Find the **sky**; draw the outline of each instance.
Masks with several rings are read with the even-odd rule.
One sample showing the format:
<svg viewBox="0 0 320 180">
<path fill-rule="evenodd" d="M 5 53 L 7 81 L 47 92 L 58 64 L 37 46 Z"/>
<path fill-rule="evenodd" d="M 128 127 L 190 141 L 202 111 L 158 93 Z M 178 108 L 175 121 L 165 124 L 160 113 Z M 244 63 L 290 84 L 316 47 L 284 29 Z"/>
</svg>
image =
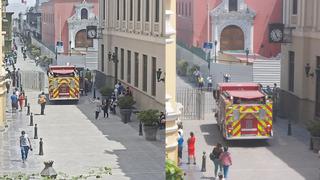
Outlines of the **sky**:
<svg viewBox="0 0 320 180">
<path fill-rule="evenodd" d="M 25 12 L 26 8 L 29 7 L 34 6 L 36 0 L 26 0 L 27 4 L 25 4 L 21 3 L 21 0 L 8 0 L 9 4 L 9 5 L 6 10 L 8 12 L 14 12 L 14 16 L 15 18 L 18 17 L 19 12 Z"/>
</svg>

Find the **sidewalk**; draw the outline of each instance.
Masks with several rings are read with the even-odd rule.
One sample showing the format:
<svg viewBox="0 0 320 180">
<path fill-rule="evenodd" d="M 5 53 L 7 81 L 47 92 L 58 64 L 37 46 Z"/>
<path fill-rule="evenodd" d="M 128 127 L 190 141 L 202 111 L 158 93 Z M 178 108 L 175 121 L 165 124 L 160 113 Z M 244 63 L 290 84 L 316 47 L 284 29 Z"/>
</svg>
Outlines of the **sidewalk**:
<svg viewBox="0 0 320 180">
<path fill-rule="evenodd" d="M 143 136 L 139 136 L 136 129 L 127 124 L 123 124 L 118 116 L 110 115 L 108 119 L 104 119 L 100 114 L 99 120 L 94 120 L 94 113 L 95 105 L 89 102 L 90 95 L 86 97 L 82 97 L 77 105 L 64 103 L 54 104 L 47 104 L 44 116 L 39 115 L 34 115 L 34 123 L 38 125 L 38 137 L 43 138 L 44 146 L 44 155 L 39 157 L 39 139 L 33 139 L 33 127 L 29 126 L 29 116 L 26 116 L 26 109 L 15 114 L 7 112 L 8 122 L 8 127 L 6 131 L 0 135 L 0 174 L 11 172 L 16 172 L 39 173 L 44 167 L 43 161 L 54 160 L 53 166 L 57 172 L 63 172 L 74 175 L 78 174 L 82 174 L 93 168 L 108 167 L 112 168 L 112 175 L 103 177 L 103 179 L 118 180 L 125 180 L 130 179 L 134 180 L 149 179 L 161 180 L 165 179 L 164 167 L 165 160 L 164 141 L 150 142 L 146 141 Z M 21 161 L 18 139 L 21 130 L 26 130 L 32 142 L 34 151 L 30 153 L 28 160 L 24 165 Z M 31 106 L 31 113 L 39 114 L 40 108 L 37 102 L 38 91 L 29 90 L 25 90 Z M 23 62 L 23 59 L 18 59 L 18 63 L 16 67 L 20 67 L 20 70 L 36 68 L 34 63 Z M 9 111 L 12 108 L 8 107 Z"/>
</svg>

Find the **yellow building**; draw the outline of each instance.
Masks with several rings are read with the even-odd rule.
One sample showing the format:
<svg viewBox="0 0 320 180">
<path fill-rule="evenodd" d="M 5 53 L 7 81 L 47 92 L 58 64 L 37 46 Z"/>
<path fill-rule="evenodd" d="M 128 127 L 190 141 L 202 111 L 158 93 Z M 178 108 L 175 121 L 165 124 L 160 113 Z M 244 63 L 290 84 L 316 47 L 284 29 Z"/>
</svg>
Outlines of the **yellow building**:
<svg viewBox="0 0 320 180">
<path fill-rule="evenodd" d="M 166 44 L 165 63 L 166 77 L 165 81 L 166 99 L 166 151 L 167 157 L 177 163 L 178 157 L 177 140 L 178 136 L 177 129 L 178 131 L 177 121 L 179 117 L 180 113 L 179 106 L 176 101 L 176 0 L 165 0 L 165 15 L 166 25 L 165 30 L 167 35 Z"/>
<path fill-rule="evenodd" d="M 6 0 L 1 0 L 0 2 L 0 6 L 2 9 L 2 13 L 0 13 L 0 18 L 1 22 L 0 25 L 0 29 L 2 32 L 1 36 L 0 37 L 0 43 L 2 47 L 0 49 L 0 60 L 1 58 L 0 65 L 0 131 L 4 131 L 6 124 L 6 117 L 5 113 L 6 109 L 6 89 L 5 82 L 6 84 L 5 74 L 5 70 L 3 66 L 3 60 L 2 62 L 3 56 L 4 38 L 5 31 L 4 33 L 2 30 L 3 14 L 5 14 L 5 10 L 7 5 L 8 5 L 8 1 Z"/>
</svg>

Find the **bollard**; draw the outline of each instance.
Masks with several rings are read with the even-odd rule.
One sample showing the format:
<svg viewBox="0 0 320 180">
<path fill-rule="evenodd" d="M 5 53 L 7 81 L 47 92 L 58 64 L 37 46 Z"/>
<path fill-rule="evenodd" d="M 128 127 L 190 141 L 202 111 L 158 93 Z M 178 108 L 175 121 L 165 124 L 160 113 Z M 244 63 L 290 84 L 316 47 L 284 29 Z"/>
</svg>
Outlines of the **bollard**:
<svg viewBox="0 0 320 180">
<path fill-rule="evenodd" d="M 25 96 L 25 105 L 23 106 L 27 107 L 27 96 Z"/>
<path fill-rule="evenodd" d="M 291 136 L 292 134 L 291 120 L 289 120 L 288 123 L 288 136 Z"/>
<path fill-rule="evenodd" d="M 203 152 L 202 161 L 202 165 L 201 172 L 206 172 L 206 152 Z"/>
<path fill-rule="evenodd" d="M 139 136 L 143 136 L 142 127 L 142 122 L 140 120 L 139 127 Z"/>
<path fill-rule="evenodd" d="M 28 102 L 27 109 L 27 115 L 30 115 L 30 104 Z"/>
<path fill-rule="evenodd" d="M 30 126 L 33 126 L 33 113 L 31 113 L 30 116 Z"/>
<path fill-rule="evenodd" d="M 39 155 L 43 155 L 44 154 L 43 151 L 43 143 L 42 138 L 40 138 L 39 147 Z"/>
<path fill-rule="evenodd" d="M 38 139 L 38 135 L 37 131 L 38 127 L 37 129 L 37 124 L 35 124 L 34 131 L 34 139 Z"/>
</svg>

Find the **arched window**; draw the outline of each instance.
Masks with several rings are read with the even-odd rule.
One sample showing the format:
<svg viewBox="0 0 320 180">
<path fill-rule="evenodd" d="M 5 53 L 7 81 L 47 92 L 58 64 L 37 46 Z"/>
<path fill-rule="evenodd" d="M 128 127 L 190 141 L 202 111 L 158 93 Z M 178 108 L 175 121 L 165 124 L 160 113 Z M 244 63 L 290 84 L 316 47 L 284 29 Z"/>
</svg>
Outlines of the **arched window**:
<svg viewBox="0 0 320 180">
<path fill-rule="evenodd" d="M 87 9 L 83 8 L 82 10 L 81 8 L 81 19 L 88 19 L 88 13 Z"/>
<path fill-rule="evenodd" d="M 93 39 L 87 39 L 87 34 L 85 29 L 78 31 L 75 38 L 75 47 L 78 48 L 82 48 L 93 47 Z"/>
</svg>

